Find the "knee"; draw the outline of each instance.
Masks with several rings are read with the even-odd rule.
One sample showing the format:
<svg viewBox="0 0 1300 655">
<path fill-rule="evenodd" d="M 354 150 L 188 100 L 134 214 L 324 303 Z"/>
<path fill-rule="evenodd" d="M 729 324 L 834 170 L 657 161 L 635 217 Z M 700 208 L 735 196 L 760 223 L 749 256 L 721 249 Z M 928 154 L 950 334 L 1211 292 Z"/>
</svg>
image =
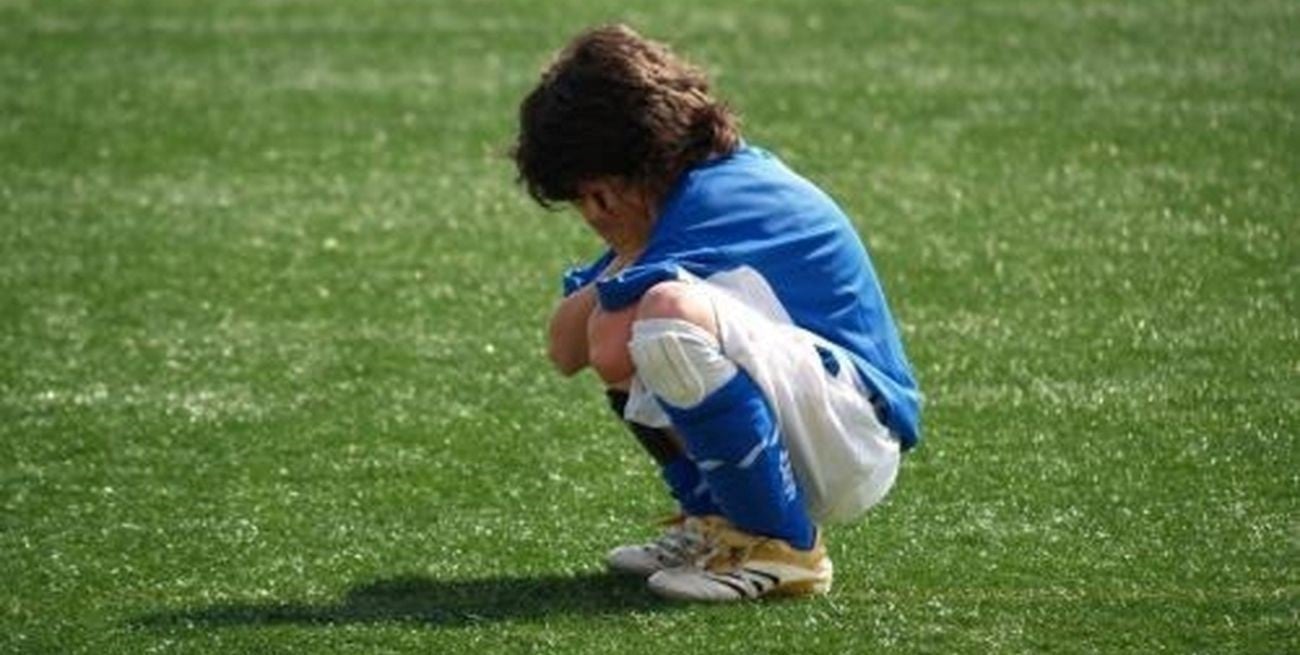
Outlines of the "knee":
<svg viewBox="0 0 1300 655">
<path fill-rule="evenodd" d="M 606 385 L 617 387 L 633 376 L 635 369 L 629 350 L 633 321 L 635 317 L 635 307 L 615 312 L 607 312 L 598 308 L 592 314 L 588 322 L 588 363 Z"/>
<path fill-rule="evenodd" d="M 674 408 L 685 409 L 697 406 L 736 375 L 738 368 L 722 351 L 718 340 L 704 328 L 682 318 L 641 318 L 634 324 L 629 349 L 639 379 L 664 403 Z"/>
<path fill-rule="evenodd" d="M 712 303 L 703 292 L 689 283 L 670 281 L 657 284 L 645 292 L 637 305 L 636 316 L 637 320 L 654 319 L 674 319 L 683 320 L 702 328 L 711 335 L 717 336 L 716 322 Z"/>
<path fill-rule="evenodd" d="M 597 307 L 588 321 L 588 363 L 607 386 L 619 387 L 636 374 L 641 361 L 648 363 L 648 372 L 652 378 L 662 377 L 665 366 L 674 365 L 695 368 L 708 361 L 703 368 L 710 369 L 720 366 L 711 359 L 717 355 L 707 356 L 697 353 L 688 361 L 668 362 L 644 351 L 648 334 L 655 334 L 648 341 L 666 339 L 674 343 L 673 352 L 681 352 L 682 344 L 692 344 L 687 350 L 717 350 L 717 330 L 711 301 L 699 290 L 687 283 L 663 282 L 649 289 L 634 306 L 610 313 Z M 643 330 L 641 354 L 638 358 L 632 347 L 635 323 L 657 320 L 663 325 L 676 323 L 677 327 L 662 335 L 657 330 Z M 691 402 L 677 394 L 669 393 L 676 399 Z"/>
</svg>

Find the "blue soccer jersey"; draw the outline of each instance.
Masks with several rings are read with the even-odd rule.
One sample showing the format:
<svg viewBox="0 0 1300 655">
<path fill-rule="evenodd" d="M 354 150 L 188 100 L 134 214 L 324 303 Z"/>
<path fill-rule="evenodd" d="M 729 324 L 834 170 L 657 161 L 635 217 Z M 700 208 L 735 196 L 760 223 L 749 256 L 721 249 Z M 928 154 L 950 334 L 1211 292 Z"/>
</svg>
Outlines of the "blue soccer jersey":
<svg viewBox="0 0 1300 655">
<path fill-rule="evenodd" d="M 778 316 L 843 348 L 851 357 L 862 380 L 878 397 L 884 423 L 899 439 L 904 450 L 915 446 L 920 438 L 920 395 L 896 327 L 866 250 L 845 214 L 824 192 L 783 165 L 773 154 L 747 145 L 727 156 L 710 160 L 685 172 L 664 200 L 646 248 L 637 261 L 614 276 L 595 281 L 601 307 L 611 311 L 629 306 L 657 282 L 679 279 L 685 272 L 702 279 L 735 278 L 739 272 L 757 281 Z M 590 265 L 572 270 L 565 277 L 566 293 L 592 281 L 613 257 L 608 251 Z"/>
</svg>

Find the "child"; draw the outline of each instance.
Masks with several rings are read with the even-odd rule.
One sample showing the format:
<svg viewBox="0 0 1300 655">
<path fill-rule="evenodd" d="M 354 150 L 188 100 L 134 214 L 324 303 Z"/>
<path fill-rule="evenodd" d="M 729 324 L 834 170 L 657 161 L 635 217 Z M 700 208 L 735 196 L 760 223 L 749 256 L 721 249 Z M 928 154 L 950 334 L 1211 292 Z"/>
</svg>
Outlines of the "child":
<svg viewBox="0 0 1300 655">
<path fill-rule="evenodd" d="M 520 107 L 520 130 L 513 153 L 521 180 L 538 204 L 570 203 L 609 247 L 602 257 L 565 275 L 565 295 L 549 322 L 549 355 L 562 374 L 571 375 L 590 365 L 604 382 L 612 405 L 657 462 L 682 514 L 655 543 L 617 548 L 608 555 L 611 568 L 647 576 L 651 590 L 674 599 L 716 601 L 826 593 L 833 570 L 817 522 L 854 520 L 883 497 L 895 480 L 901 452 L 918 442 L 920 394 L 866 250 L 843 213 L 830 198 L 765 151 L 742 142 L 732 113 L 711 96 L 707 77 L 658 44 L 621 25 L 583 32 L 561 52 Z"/>
</svg>

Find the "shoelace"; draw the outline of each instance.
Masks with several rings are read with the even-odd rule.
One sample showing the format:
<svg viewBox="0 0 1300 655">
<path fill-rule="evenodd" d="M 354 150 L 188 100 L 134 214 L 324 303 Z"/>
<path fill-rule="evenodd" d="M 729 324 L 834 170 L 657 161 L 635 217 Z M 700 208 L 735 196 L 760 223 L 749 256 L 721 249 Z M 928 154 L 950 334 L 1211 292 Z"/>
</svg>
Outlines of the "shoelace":
<svg viewBox="0 0 1300 655">
<path fill-rule="evenodd" d="M 724 527 L 711 531 L 703 537 L 703 542 L 693 561 L 696 567 L 705 570 L 725 570 L 733 567 L 746 559 L 748 553 L 758 541 L 754 538 L 747 535 L 741 535 Z"/>
<path fill-rule="evenodd" d="M 684 563 L 693 561 L 706 544 L 706 538 L 691 525 L 683 522 L 669 528 L 655 542 L 655 547 L 661 552 L 666 554 L 677 563 Z"/>
</svg>

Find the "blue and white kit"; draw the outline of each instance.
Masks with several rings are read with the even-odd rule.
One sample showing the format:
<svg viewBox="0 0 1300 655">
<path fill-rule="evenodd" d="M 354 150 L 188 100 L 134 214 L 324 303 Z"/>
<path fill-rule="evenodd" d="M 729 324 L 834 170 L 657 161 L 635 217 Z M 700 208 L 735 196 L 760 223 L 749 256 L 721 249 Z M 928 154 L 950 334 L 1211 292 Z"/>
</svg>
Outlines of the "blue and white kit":
<svg viewBox="0 0 1300 655">
<path fill-rule="evenodd" d="M 789 463 L 774 460 L 771 466 L 792 468 L 802 492 L 801 503 L 815 520 L 829 521 L 853 520 L 881 499 L 893 483 L 900 453 L 920 442 L 920 393 L 870 258 L 848 218 L 826 194 L 762 149 L 746 145 L 729 155 L 709 160 L 683 173 L 662 204 L 646 248 L 636 261 L 613 276 L 597 279 L 614 256 L 611 252 L 564 275 L 566 294 L 594 282 L 601 307 L 610 312 L 633 305 L 650 287 L 669 280 L 697 284 L 713 301 L 720 334 L 714 346 L 724 366 L 734 363 L 725 388 L 709 388 L 712 396 L 739 395 L 733 375 L 762 395 L 757 412 L 769 412 L 773 432 L 788 453 Z M 721 466 L 706 457 L 714 441 L 728 436 L 691 435 L 694 430 L 735 432 L 735 426 L 711 425 L 695 429 L 696 414 L 716 413 L 711 404 L 726 404 L 726 399 L 695 399 L 686 408 L 637 372 L 625 418 L 654 426 L 672 425 L 685 433 L 690 453 L 712 485 L 711 467 Z M 645 347 L 638 348 L 638 330 L 648 335 L 652 326 L 636 325 L 631 350 L 635 360 Z M 741 445 L 739 465 L 752 465 L 755 454 Z M 756 443 L 771 443 L 776 437 L 760 434 Z M 784 460 L 786 452 L 774 452 L 774 458 Z"/>
</svg>

